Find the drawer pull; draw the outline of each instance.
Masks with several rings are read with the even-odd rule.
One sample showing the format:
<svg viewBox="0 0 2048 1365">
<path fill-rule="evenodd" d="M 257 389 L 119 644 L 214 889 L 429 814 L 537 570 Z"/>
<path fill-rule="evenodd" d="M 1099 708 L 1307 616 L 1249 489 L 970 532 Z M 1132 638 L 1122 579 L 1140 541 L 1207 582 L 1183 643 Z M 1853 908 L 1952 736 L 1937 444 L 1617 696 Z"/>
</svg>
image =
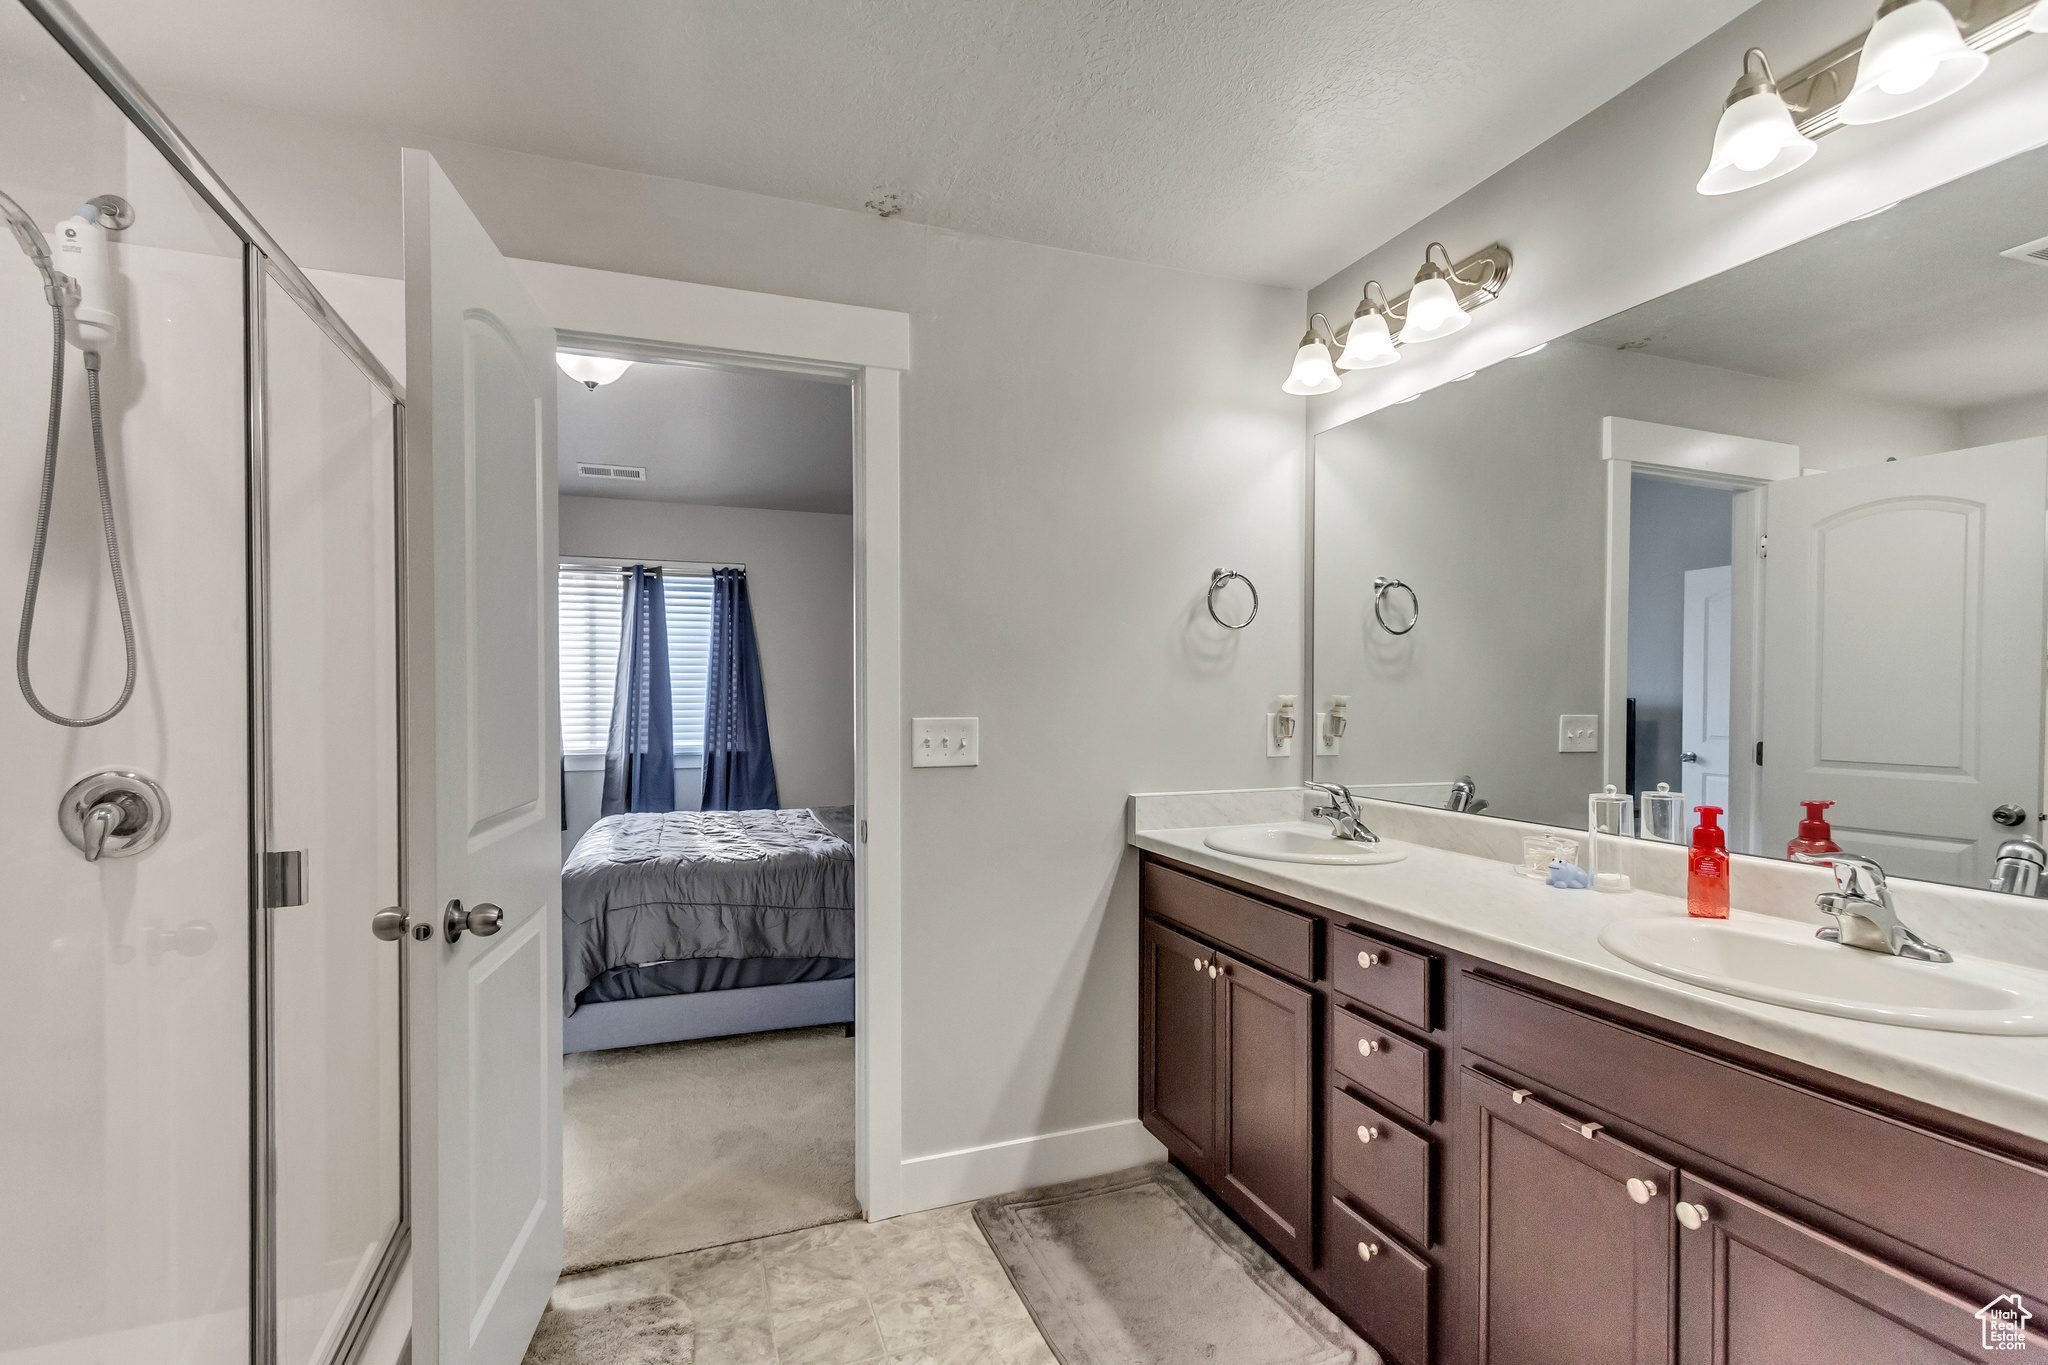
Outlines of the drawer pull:
<svg viewBox="0 0 2048 1365">
<path fill-rule="evenodd" d="M 1522 1103 L 1534 1093 L 1530 1090 L 1526 1089 L 1516 1089 L 1511 1092 L 1511 1098 L 1514 1103 L 1518 1105 Z"/>
<path fill-rule="evenodd" d="M 1371 1143 L 1380 1137 L 1379 1129 L 1375 1126 L 1359 1125 L 1356 1130 L 1356 1135 L 1361 1143 Z"/>
<path fill-rule="evenodd" d="M 1596 1122 L 1574 1122 L 1567 1119 L 1563 1121 L 1563 1126 L 1578 1132 L 1583 1137 L 1590 1140 L 1605 1126 Z"/>
<path fill-rule="evenodd" d="M 1688 1230 L 1697 1230 L 1709 1222 L 1710 1212 L 1704 1204 L 1680 1202 L 1675 1205 L 1675 1215 L 1678 1222 Z"/>
<path fill-rule="evenodd" d="M 1368 969 L 1380 963 L 1381 958 L 1379 954 L 1367 951 L 1360 951 L 1357 955 L 1357 961 L 1360 969 Z"/>
<path fill-rule="evenodd" d="M 1197 957 L 1192 960 L 1194 969 L 1198 973 L 1204 970 L 1207 964 L 1203 959 Z"/>
<path fill-rule="evenodd" d="M 1654 1181 L 1649 1181 L 1631 1177 L 1625 1184 L 1630 1198 L 1639 1205 L 1648 1204 L 1657 1193 L 1657 1187 Z"/>
<path fill-rule="evenodd" d="M 1380 1252 L 1379 1244 L 1375 1243 L 1360 1242 L 1356 1247 L 1361 1260 L 1369 1262 Z"/>
<path fill-rule="evenodd" d="M 1357 1044 L 1357 1049 L 1361 1056 L 1370 1056 L 1383 1050 L 1381 1041 L 1376 1039 L 1371 1040 L 1360 1039 Z"/>
</svg>

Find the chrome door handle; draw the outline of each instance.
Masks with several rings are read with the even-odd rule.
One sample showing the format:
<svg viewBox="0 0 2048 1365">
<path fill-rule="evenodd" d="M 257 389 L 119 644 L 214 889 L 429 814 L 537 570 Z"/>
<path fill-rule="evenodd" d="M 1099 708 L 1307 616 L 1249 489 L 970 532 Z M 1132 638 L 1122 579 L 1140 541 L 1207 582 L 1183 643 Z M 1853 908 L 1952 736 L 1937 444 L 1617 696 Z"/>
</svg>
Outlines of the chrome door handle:
<svg viewBox="0 0 2048 1365">
<path fill-rule="evenodd" d="M 1701 759 L 1698 753 L 1690 751 L 1683 751 L 1680 755 L 1681 763 L 1699 763 Z"/>
<path fill-rule="evenodd" d="M 1991 816 L 1995 823 L 2008 828 L 2020 826 L 2027 821 L 2027 813 L 2024 807 L 2012 804 L 2002 804 L 1994 809 Z"/>
<path fill-rule="evenodd" d="M 465 930 L 480 937 L 493 935 L 499 931 L 503 922 L 503 911 L 491 903 L 480 903 L 466 911 L 459 900 L 450 900 L 444 918 L 444 933 L 449 944 L 458 941 Z"/>
<path fill-rule="evenodd" d="M 408 917 L 402 908 L 392 907 L 378 911 L 372 918 L 371 931 L 376 938 L 386 941 L 398 941 L 404 938 L 409 928 Z"/>
</svg>

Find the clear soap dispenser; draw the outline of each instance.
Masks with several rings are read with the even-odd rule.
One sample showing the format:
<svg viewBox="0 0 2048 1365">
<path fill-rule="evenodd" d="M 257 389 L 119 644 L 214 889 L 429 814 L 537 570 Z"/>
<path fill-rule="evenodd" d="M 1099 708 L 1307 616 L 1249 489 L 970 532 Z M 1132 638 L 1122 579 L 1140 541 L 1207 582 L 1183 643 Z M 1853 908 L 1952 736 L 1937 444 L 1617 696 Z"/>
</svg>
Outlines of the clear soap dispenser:
<svg viewBox="0 0 2048 1365">
<path fill-rule="evenodd" d="M 1684 793 L 1671 791 L 1667 783 L 1659 783 L 1655 791 L 1644 791 L 1641 795 L 1641 833 L 1644 838 L 1670 843 L 1685 843 Z"/>
<path fill-rule="evenodd" d="M 1603 791 L 1589 796 L 1588 867 L 1594 888 L 1602 892 L 1619 893 L 1632 890 L 1629 865 L 1629 844 L 1635 833 L 1633 800 L 1610 783 Z"/>
</svg>

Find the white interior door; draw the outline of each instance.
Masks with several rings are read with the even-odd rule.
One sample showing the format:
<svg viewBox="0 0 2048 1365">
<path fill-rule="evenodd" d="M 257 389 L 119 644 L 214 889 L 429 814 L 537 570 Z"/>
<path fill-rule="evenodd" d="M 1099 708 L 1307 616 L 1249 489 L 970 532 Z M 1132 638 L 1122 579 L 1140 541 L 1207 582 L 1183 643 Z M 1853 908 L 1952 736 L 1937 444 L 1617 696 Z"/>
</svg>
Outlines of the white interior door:
<svg viewBox="0 0 2048 1365">
<path fill-rule="evenodd" d="M 1737 828 L 1730 804 L 1731 647 L 1734 598 L 1731 567 L 1722 566 L 1685 572 L 1681 694 L 1681 753 L 1688 831 L 1698 820 L 1690 813 L 1699 805 L 1712 805 L 1730 813 L 1721 823 L 1723 828 Z"/>
<path fill-rule="evenodd" d="M 2037 831 L 2041 805 L 2044 507 L 2048 507 L 2048 438 L 2033 439 L 1786 480 L 1772 485 L 1765 578 L 1763 828 L 1766 852 L 1794 837 L 1802 799 L 1831 799 L 1835 839 L 1846 849 L 1871 855 L 1896 875 L 1981 885 L 2002 839 Z M 2008 803 L 2026 812 L 2017 829 L 1994 822 L 1993 810 Z"/>
<path fill-rule="evenodd" d="M 416 1365 L 518 1365 L 562 1264 L 558 722 L 553 627 L 557 550 L 553 331 L 443 173 L 425 152 L 406 150 L 403 158 L 407 328 L 408 818 L 417 854 L 408 873 L 411 1139 L 415 1295 L 412 1358 Z M 477 932 L 479 905 L 499 907 L 503 922 L 489 937 Z M 455 904 L 472 919 L 468 931 L 450 936 Z"/>
</svg>

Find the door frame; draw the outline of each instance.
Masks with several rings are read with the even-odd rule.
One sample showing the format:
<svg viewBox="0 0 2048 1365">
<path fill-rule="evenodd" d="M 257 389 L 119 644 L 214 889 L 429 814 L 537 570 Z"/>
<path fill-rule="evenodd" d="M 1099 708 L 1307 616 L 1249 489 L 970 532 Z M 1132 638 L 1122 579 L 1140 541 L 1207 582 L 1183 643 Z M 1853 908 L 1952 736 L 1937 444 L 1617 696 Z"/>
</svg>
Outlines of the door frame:
<svg viewBox="0 0 2048 1365">
<path fill-rule="evenodd" d="M 902 772 L 907 733 L 903 715 L 902 660 L 901 383 L 911 364 L 910 319 L 907 313 L 512 258 L 510 264 L 567 344 L 662 360 L 699 360 L 729 366 L 831 375 L 850 381 L 854 400 L 855 682 L 856 812 L 861 849 L 856 862 L 856 1195 L 869 1221 L 904 1212 L 902 1157 Z"/>
</svg>

